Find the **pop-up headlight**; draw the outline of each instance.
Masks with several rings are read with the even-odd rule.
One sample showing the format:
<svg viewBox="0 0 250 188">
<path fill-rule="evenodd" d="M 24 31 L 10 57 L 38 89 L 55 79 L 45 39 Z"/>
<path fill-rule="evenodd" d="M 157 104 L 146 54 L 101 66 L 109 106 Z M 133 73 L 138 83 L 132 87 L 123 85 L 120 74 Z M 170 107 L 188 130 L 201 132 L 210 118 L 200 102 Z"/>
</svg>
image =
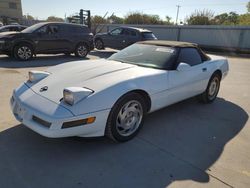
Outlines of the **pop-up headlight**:
<svg viewBox="0 0 250 188">
<path fill-rule="evenodd" d="M 42 71 L 29 71 L 29 81 L 33 83 L 36 82 L 37 82 L 45 78 L 50 75 L 50 73 Z"/>
<path fill-rule="evenodd" d="M 63 92 L 63 98 L 64 102 L 65 102 L 70 105 L 73 105 L 79 102 L 79 101 L 84 99 L 94 92 L 95 91 L 86 88 L 76 87 L 68 87 L 70 88 L 65 88 Z"/>
</svg>

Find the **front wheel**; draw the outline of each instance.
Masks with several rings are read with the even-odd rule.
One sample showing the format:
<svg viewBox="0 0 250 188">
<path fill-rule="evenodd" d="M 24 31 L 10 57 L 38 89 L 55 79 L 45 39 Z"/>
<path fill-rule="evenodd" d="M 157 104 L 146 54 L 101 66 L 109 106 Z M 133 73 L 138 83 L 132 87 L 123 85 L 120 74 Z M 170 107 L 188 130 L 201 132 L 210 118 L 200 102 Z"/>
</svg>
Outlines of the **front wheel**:
<svg viewBox="0 0 250 188">
<path fill-rule="evenodd" d="M 144 121 L 144 117 L 146 113 L 146 106 L 145 102 L 142 97 L 138 94 L 136 93 L 131 93 L 124 96 L 120 99 L 118 101 L 113 107 L 109 115 L 106 127 L 106 136 L 107 136 L 115 141 L 120 142 L 124 142 L 129 140 L 136 136 L 142 126 Z"/>
<path fill-rule="evenodd" d="M 75 54 L 78 58 L 79 57 L 83 58 L 87 56 L 88 52 L 89 52 L 88 47 L 85 43 L 82 43 L 78 44 L 75 50 Z"/>
<path fill-rule="evenodd" d="M 19 60 L 24 61 L 30 60 L 33 56 L 33 50 L 31 45 L 27 44 L 23 43 L 25 44 L 20 44 L 15 47 L 14 50 L 14 54 L 15 58 Z"/>
<path fill-rule="evenodd" d="M 99 50 L 103 50 L 104 48 L 104 44 L 102 40 L 101 39 L 97 39 L 96 41 L 95 39 L 95 47 Z"/>
<path fill-rule="evenodd" d="M 199 96 L 200 101 L 204 103 L 212 103 L 216 98 L 218 94 L 220 88 L 220 84 L 221 78 L 219 74 L 215 73 L 216 74 L 213 74 L 209 81 L 206 91 Z"/>
</svg>

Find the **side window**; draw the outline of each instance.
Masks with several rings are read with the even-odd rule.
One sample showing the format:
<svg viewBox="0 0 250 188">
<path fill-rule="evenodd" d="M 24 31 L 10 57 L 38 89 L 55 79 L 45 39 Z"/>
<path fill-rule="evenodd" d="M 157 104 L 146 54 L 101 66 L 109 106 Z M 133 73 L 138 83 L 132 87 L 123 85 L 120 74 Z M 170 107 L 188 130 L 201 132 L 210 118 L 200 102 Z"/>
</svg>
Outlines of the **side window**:
<svg viewBox="0 0 250 188">
<path fill-rule="evenodd" d="M 44 26 L 40 28 L 35 32 L 40 33 L 46 33 L 47 31 L 47 26 Z"/>
<path fill-rule="evenodd" d="M 191 66 L 197 65 L 203 62 L 202 61 L 202 60 L 200 55 L 196 49 L 194 48 L 185 48 L 181 49 L 181 50 L 179 54 L 178 63 L 182 63 L 181 62 L 189 64 Z"/>
<path fill-rule="evenodd" d="M 13 31 L 18 31 L 18 28 L 16 27 L 12 27 L 8 30 Z"/>
<path fill-rule="evenodd" d="M 47 29 L 48 34 L 57 34 L 59 31 L 59 27 L 56 25 L 51 25 L 49 26 L 48 27 L 48 31 Z"/>
<path fill-rule="evenodd" d="M 137 36 L 136 32 L 132 30 L 130 32 L 131 36 L 135 37 L 136 36 Z"/>
<path fill-rule="evenodd" d="M 0 31 L 5 32 L 11 31 L 10 30 L 10 28 L 6 28 Z"/>
<path fill-rule="evenodd" d="M 116 35 L 114 36 L 119 35 L 122 33 L 122 29 L 120 28 L 118 28 L 113 30 L 109 33 L 112 35 Z"/>
<path fill-rule="evenodd" d="M 123 29 L 122 34 L 125 35 L 129 36 L 130 35 L 130 31 L 127 29 Z"/>
<path fill-rule="evenodd" d="M 59 30 L 58 26 L 54 25 L 47 25 L 45 26 L 44 26 L 37 30 L 36 32 L 46 34 L 44 33 L 51 35 L 51 34 L 55 34 L 59 32 Z"/>
</svg>

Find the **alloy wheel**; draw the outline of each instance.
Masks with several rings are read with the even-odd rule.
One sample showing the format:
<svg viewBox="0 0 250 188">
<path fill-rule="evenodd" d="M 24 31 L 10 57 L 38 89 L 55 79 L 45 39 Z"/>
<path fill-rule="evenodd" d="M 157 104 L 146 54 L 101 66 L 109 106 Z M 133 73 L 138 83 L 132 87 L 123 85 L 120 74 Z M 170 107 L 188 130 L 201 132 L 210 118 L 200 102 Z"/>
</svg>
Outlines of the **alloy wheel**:
<svg viewBox="0 0 250 188">
<path fill-rule="evenodd" d="M 119 134 L 123 136 L 129 136 L 133 134 L 138 128 L 139 127 L 143 117 L 143 110 L 142 106 L 139 101 L 133 100 L 128 102 L 124 105 L 123 105 L 119 112 L 117 116 L 116 123 L 116 129 Z"/>
</svg>

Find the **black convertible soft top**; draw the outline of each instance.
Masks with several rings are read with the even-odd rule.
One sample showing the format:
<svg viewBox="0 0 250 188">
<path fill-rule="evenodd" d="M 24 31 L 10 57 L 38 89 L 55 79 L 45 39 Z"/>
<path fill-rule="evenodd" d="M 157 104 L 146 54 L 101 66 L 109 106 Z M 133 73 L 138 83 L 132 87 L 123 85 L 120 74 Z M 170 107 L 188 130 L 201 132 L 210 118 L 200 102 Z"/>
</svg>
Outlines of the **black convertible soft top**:
<svg viewBox="0 0 250 188">
<path fill-rule="evenodd" d="M 197 48 L 198 46 L 198 44 L 186 42 L 175 41 L 159 40 L 149 40 L 145 41 L 137 42 L 140 44 L 156 45 L 160 46 L 175 47 L 193 47 Z"/>
<path fill-rule="evenodd" d="M 210 57 L 205 54 L 196 43 L 183 42 L 177 41 L 158 40 L 149 40 L 145 41 L 137 42 L 139 44 L 143 44 L 152 45 L 161 46 L 177 48 L 196 48 L 200 55 L 202 59 L 202 61 L 205 61 L 210 60 Z"/>
</svg>

